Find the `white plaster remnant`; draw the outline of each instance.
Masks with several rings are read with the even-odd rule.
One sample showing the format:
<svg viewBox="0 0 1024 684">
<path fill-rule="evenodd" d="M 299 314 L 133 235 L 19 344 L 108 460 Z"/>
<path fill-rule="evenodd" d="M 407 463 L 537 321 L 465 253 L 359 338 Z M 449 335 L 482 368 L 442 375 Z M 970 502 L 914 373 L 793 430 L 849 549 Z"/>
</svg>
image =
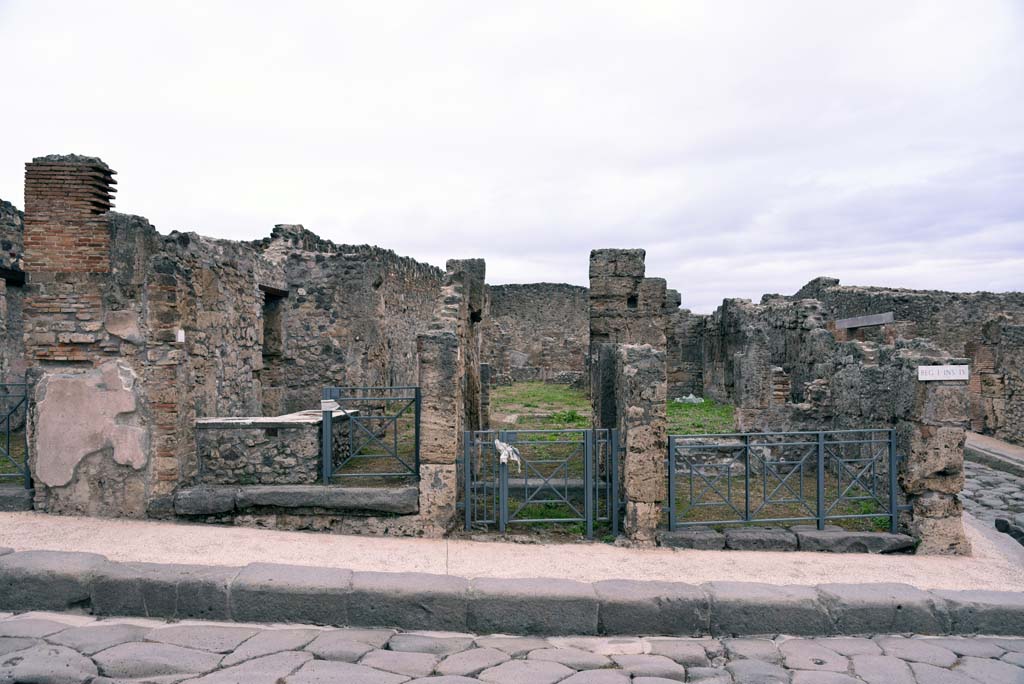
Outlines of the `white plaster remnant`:
<svg viewBox="0 0 1024 684">
<path fill-rule="evenodd" d="M 80 462 L 90 454 L 110 449 L 115 463 L 141 470 L 147 462 L 148 436 L 145 429 L 129 422 L 136 418 L 138 399 L 134 389 L 137 377 L 130 367 L 119 361 L 110 361 L 87 373 L 69 374 L 49 374 L 40 381 L 37 391 L 35 458 L 34 477 L 48 487 L 61 487 L 70 483 Z"/>
</svg>

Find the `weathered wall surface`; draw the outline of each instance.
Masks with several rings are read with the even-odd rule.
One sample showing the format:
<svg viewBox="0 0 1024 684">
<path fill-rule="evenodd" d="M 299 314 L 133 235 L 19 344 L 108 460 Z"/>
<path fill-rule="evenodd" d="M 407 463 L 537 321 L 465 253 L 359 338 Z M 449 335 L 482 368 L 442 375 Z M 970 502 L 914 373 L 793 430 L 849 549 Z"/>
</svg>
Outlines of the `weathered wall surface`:
<svg viewBox="0 0 1024 684">
<path fill-rule="evenodd" d="M 666 357 L 667 333 L 676 329 L 670 325 L 678 315 L 679 294 L 666 289 L 664 279 L 645 277 L 645 250 L 602 249 L 592 251 L 590 257 L 590 313 L 591 397 L 595 424 L 601 428 L 618 430 L 624 448 L 620 464 L 622 489 L 625 505 L 625 534 L 638 544 L 653 544 L 665 497 L 666 405 L 669 366 Z"/>
<path fill-rule="evenodd" d="M 840 285 L 838 279 L 821 277 L 811 281 L 789 299 L 815 298 L 823 303 L 826 317 L 831 320 L 893 311 L 895 320 L 893 324 L 856 330 L 855 336 L 860 339 L 891 343 L 898 337 L 908 338 L 919 337 L 927 338 L 955 356 L 968 356 L 976 373 L 987 373 L 991 359 L 985 356 L 984 327 L 987 322 L 1002 314 L 1024 319 L 1024 292 L 991 293 L 987 292 L 959 293 L 954 292 Z M 971 430 L 1005 438 L 1011 433 L 1000 427 L 1003 423 L 999 413 L 1000 406 L 1013 401 L 1009 395 L 993 396 L 998 387 L 1006 387 L 996 379 L 983 390 L 977 382 L 971 384 Z"/>
<path fill-rule="evenodd" d="M 1004 316 L 998 316 L 984 325 L 981 343 L 969 348 L 973 362 L 970 384 L 972 430 L 980 424 L 985 426 L 987 432 L 1000 439 L 1019 444 L 1024 444 L 1024 324 Z"/>
<path fill-rule="evenodd" d="M 264 364 L 260 377 L 263 388 L 263 410 L 268 416 L 316 407 L 321 386 L 397 386 L 414 384 L 416 373 L 416 335 L 433 314 L 443 275 L 439 269 L 373 246 L 336 245 L 318 237 L 300 226 L 278 225 L 269 238 L 257 244 L 264 260 L 281 271 L 279 287 L 288 293 L 275 304 L 280 308 L 276 322 L 281 338 L 277 349 L 265 345 Z"/>
<path fill-rule="evenodd" d="M 491 368 L 491 383 L 501 385 L 519 381 L 546 381 L 572 383 L 584 378 L 589 344 L 588 288 L 563 284 L 537 283 L 535 284 L 488 286 L 490 315 L 483 332 L 483 359 Z"/>
<path fill-rule="evenodd" d="M 961 521 L 962 508 L 956 495 L 963 486 L 963 446 L 967 421 L 968 393 L 967 382 L 918 382 L 917 366 L 962 362 L 926 340 L 899 340 L 893 345 L 856 341 L 839 342 L 827 327 L 821 304 L 814 300 L 787 301 L 775 298 L 757 306 L 746 300 L 726 300 L 709 320 L 705 333 L 705 381 L 709 396 L 735 404 L 739 431 L 775 431 L 835 429 L 896 429 L 898 450 L 905 458 L 900 467 L 901 500 L 912 506 L 912 513 L 902 524 L 921 541 L 919 553 L 969 553 Z"/>
<path fill-rule="evenodd" d="M 23 274 L 21 270 L 22 262 L 24 227 L 23 213 L 10 203 L 0 199 L 0 383 L 19 383 L 23 381 L 26 365 L 24 360 L 23 323 Z"/>
<path fill-rule="evenodd" d="M 416 354 L 417 336 L 456 295 L 460 302 L 451 316 L 463 423 L 472 429 L 482 422 L 479 329 L 486 306 L 482 261 L 458 262 L 444 281 L 440 270 L 377 248 L 334 245 L 297 226 L 279 226 L 270 238 L 252 244 L 215 240 L 188 233 L 159 234 L 144 218 L 110 212 L 113 172 L 98 159 L 73 156 L 39 158 L 26 167 L 26 264 L 35 267 L 25 295 L 26 357 L 35 390 L 29 450 L 37 477 L 36 504 L 41 510 L 99 515 L 172 515 L 176 489 L 204 479 L 197 456 L 195 421 L 197 417 L 257 415 L 318 407 L 320 388 L 328 384 L 414 384 L 420 371 Z M 232 468 L 221 458 L 215 479 L 308 479 L 312 474 L 242 466 Z M 271 446 L 250 444 L 262 464 Z M 61 419 L 78 411 L 83 420 Z"/>
</svg>

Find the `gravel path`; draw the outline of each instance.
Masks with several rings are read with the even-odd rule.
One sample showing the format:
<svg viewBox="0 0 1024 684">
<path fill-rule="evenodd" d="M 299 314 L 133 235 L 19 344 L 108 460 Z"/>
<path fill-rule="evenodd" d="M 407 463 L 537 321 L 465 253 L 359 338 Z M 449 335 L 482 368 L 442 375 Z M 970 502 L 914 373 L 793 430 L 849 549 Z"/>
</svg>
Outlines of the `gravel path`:
<svg viewBox="0 0 1024 684">
<path fill-rule="evenodd" d="M 0 681 L 111 684 L 116 681 L 221 684 L 315 684 L 333 682 L 348 684 L 469 684 L 477 682 L 500 684 L 666 684 L 673 682 L 792 684 L 1005 684 L 1024 681 L 1024 638 L 876 636 L 872 638 L 834 638 L 716 639 L 559 637 L 550 639 L 429 632 L 260 625 L 190 622 L 170 624 L 151 620 L 113 619 L 98 621 L 83 616 L 48 613 L 28 613 L 0 618 Z"/>
</svg>

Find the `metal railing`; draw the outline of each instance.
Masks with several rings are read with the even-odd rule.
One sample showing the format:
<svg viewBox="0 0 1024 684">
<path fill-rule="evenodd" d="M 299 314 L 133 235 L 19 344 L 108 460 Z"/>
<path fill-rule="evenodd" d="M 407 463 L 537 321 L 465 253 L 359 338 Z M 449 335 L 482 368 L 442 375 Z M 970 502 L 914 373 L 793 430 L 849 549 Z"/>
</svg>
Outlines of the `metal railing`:
<svg viewBox="0 0 1024 684">
<path fill-rule="evenodd" d="M 619 496 L 618 431 L 602 429 L 567 429 L 559 430 L 471 431 L 464 433 L 463 455 L 460 464 L 460 505 L 463 510 L 465 529 L 495 525 L 501 533 L 513 524 L 583 524 L 586 537 L 593 538 L 595 522 L 609 522 L 613 536 L 618 534 L 620 507 Z M 501 457 L 497 441 L 516 449 L 516 458 Z"/>
<path fill-rule="evenodd" d="M 28 401 L 27 396 L 28 387 L 26 383 L 0 383 L 0 480 L 21 480 L 26 489 L 32 489 L 32 480 L 28 463 L 26 430 Z"/>
<path fill-rule="evenodd" d="M 894 429 L 861 429 L 806 432 L 752 433 L 670 436 L 668 449 L 669 529 L 686 526 L 746 523 L 813 522 L 822 530 L 828 520 L 863 519 L 884 520 L 890 530 L 896 532 L 899 512 L 897 476 L 899 463 Z"/>
<path fill-rule="evenodd" d="M 422 404 L 420 387 L 411 386 L 386 386 L 382 387 L 325 387 L 322 392 L 322 400 L 336 402 L 338 408 L 347 412 L 341 421 L 336 420 L 334 408 L 322 409 L 322 478 L 324 484 L 329 484 L 333 478 L 354 477 L 418 477 L 420 466 L 420 427 Z"/>
</svg>

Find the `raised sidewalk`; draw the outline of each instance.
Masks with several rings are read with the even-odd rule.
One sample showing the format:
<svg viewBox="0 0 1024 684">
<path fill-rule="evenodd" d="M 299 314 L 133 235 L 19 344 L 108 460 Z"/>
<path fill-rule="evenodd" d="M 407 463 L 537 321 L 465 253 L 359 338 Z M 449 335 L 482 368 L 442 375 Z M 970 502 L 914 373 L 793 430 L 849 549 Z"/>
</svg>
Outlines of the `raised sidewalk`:
<svg viewBox="0 0 1024 684">
<path fill-rule="evenodd" d="M 54 517 L 31 514 L 3 514 L 2 538 L 19 550 L 0 557 L 0 610 L 84 611 L 92 614 L 339 625 L 520 634 L 803 635 L 843 635 L 912 632 L 923 634 L 1024 634 L 1024 582 L 1020 575 L 1020 546 L 1003 544 L 998 534 L 972 528 L 972 541 L 981 554 L 978 558 L 940 558 L 721 551 L 717 552 L 619 549 L 601 544 L 546 546 L 428 540 L 431 545 L 475 547 L 479 564 L 490 558 L 490 572 L 409 572 L 407 559 L 395 558 L 389 572 L 338 567 L 346 562 L 366 568 L 359 558 L 332 556 L 332 567 L 270 563 L 277 534 L 302 546 L 334 548 L 360 540 L 384 553 L 405 541 L 410 550 L 433 548 L 424 540 L 386 540 L 155 523 Z M 80 551 L 31 550 L 32 525 L 63 532 L 63 548 L 74 547 L 82 530 L 109 527 L 121 536 L 122 544 L 112 544 L 110 556 Z M 153 554 L 180 559 L 175 536 L 199 538 L 208 549 L 220 544 L 210 563 L 151 563 L 131 552 L 141 543 Z M 539 579 L 508 574 L 536 570 L 536 557 L 553 551 L 569 557 L 576 568 L 590 568 L 582 580 L 537 572 Z M 819 579 L 810 583 L 734 581 L 755 578 L 742 565 L 761 567 L 766 563 L 800 567 Z M 889 580 L 931 567 L 930 588 L 888 581 L 864 583 L 858 566 L 884 562 L 886 568 L 903 568 Z M 629 571 L 647 561 L 676 569 L 675 582 Z M 715 560 L 719 573 L 711 582 L 685 569 L 698 567 L 705 560 Z M 609 553 L 623 562 L 595 574 L 589 560 Z M 238 542 L 266 535 L 259 562 Z M 521 559 L 518 567 L 501 565 L 508 559 L 494 552 L 499 546 Z M 835 560 L 849 570 L 821 575 Z M 111 542 L 94 538 L 93 545 Z M 150 545 L 160 536 L 164 544 Z"/>
</svg>

